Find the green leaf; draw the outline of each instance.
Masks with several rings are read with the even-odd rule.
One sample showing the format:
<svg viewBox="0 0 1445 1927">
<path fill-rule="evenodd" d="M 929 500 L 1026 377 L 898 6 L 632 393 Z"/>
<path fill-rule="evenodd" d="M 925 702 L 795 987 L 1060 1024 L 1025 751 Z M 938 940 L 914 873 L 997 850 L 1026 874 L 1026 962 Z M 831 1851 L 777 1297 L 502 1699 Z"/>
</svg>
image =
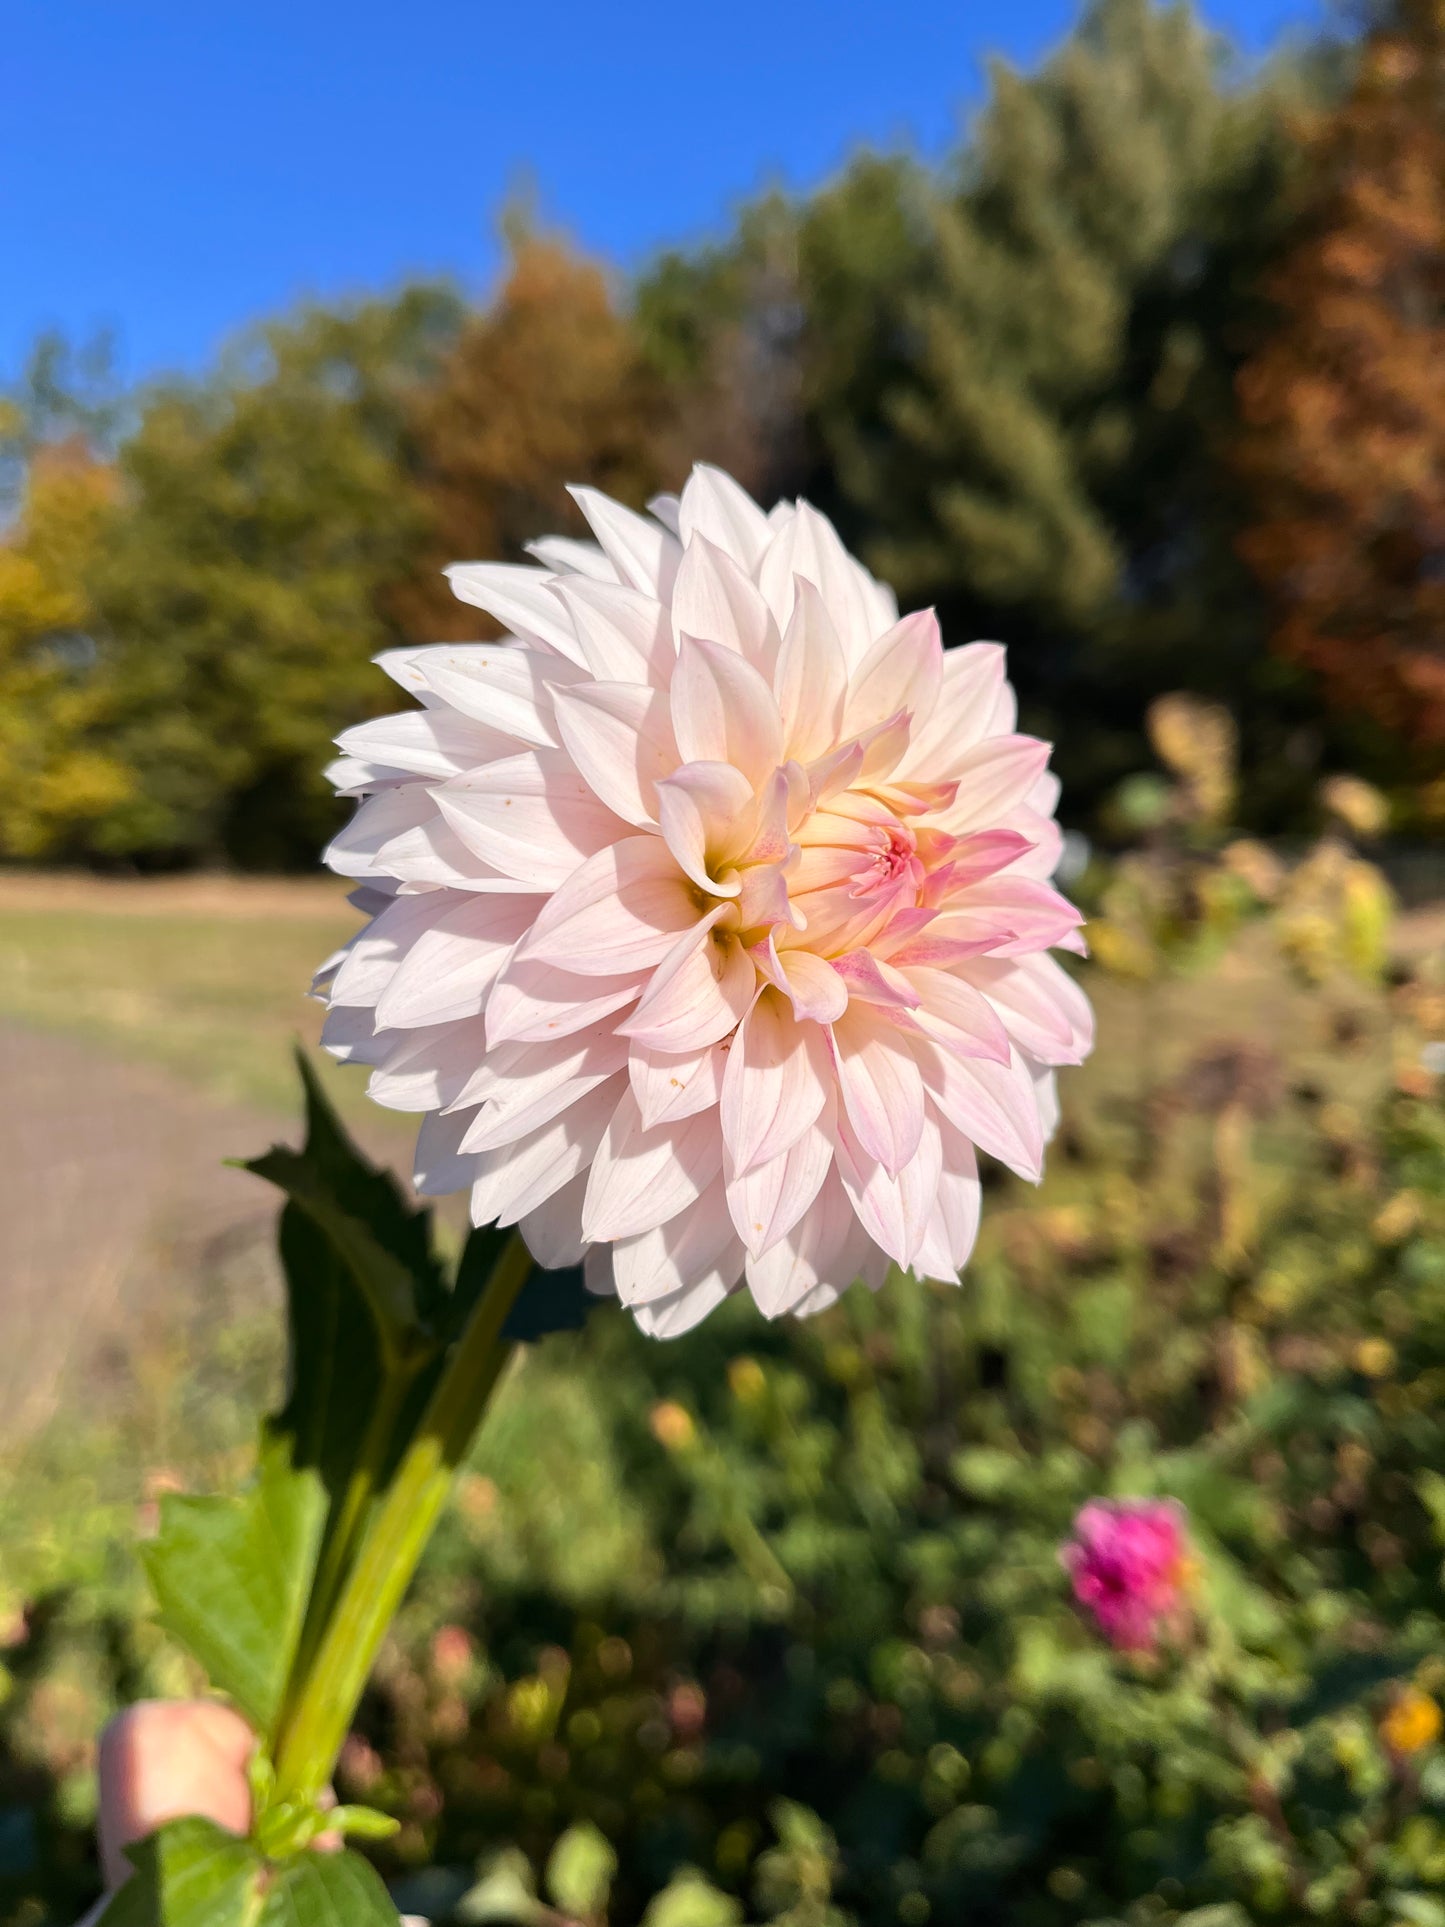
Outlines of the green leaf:
<svg viewBox="0 0 1445 1927">
<path fill-rule="evenodd" d="M 374 1868 L 354 1853 L 303 1854 L 281 1862 L 269 1862 L 252 1843 L 240 1840 L 207 1820 L 195 1817 L 173 1821 L 127 1851 L 136 1872 L 105 1909 L 99 1927 L 397 1927 L 398 1914 Z"/>
<path fill-rule="evenodd" d="M 569 1828 L 557 1841 L 548 1859 L 546 1877 L 549 1894 L 558 1907 L 570 1915 L 591 1917 L 600 1914 L 606 1905 L 618 1864 L 616 1852 L 602 1833 L 594 1825 L 583 1823 Z"/>
<path fill-rule="evenodd" d="M 293 1467 L 290 1440 L 277 1431 L 264 1433 L 257 1475 L 249 1489 L 239 1496 L 199 1497 L 168 1495 L 162 1501 L 160 1534 L 142 1552 L 164 1623 L 194 1653 L 214 1687 L 228 1695 L 257 1729 L 268 1733 L 277 1715 L 301 1629 L 327 1509 L 326 1494 L 317 1476 Z"/>
<path fill-rule="evenodd" d="M 450 1295 L 431 1245 L 430 1212 L 409 1207 L 391 1176 L 371 1164 L 345 1133 L 305 1056 L 297 1052 L 307 1101 L 307 1140 L 300 1153 L 280 1145 L 242 1167 L 279 1187 L 319 1228 L 368 1304 L 384 1359 L 396 1363 L 435 1348 L 437 1328 L 444 1317 Z"/>
<path fill-rule="evenodd" d="M 652 1900 L 642 1918 L 641 1927 L 741 1927 L 744 1917 L 741 1902 L 715 1888 L 695 1869 L 685 1868 L 674 1875 L 667 1888 Z"/>
</svg>

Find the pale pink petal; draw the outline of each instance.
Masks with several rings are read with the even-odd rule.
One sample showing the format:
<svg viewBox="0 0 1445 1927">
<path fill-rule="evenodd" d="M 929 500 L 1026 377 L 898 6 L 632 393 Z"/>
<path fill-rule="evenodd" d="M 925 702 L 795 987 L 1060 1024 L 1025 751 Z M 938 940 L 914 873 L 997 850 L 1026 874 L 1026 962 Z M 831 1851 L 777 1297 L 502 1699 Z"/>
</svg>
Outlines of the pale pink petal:
<svg viewBox="0 0 1445 1927">
<path fill-rule="evenodd" d="M 1007 1066 L 984 1059 L 966 1061 L 952 1051 L 920 1044 L 917 1055 L 925 1084 L 934 1107 L 984 1151 L 1034 1182 L 1041 1176 L 1044 1140 L 1033 1082 L 1024 1059 L 1016 1052 Z"/>
<path fill-rule="evenodd" d="M 968 888 L 949 903 L 931 928 L 934 935 L 973 940 L 995 934 L 999 940 L 990 947 L 1001 957 L 1039 952 L 1058 943 L 1077 929 L 1083 919 L 1077 909 L 1048 884 L 1033 878 L 1003 872 Z"/>
<path fill-rule="evenodd" d="M 984 958 L 969 966 L 967 977 L 997 1009 L 1012 1040 L 1033 1056 L 1048 1064 L 1081 1063 L 1091 1049 L 1093 1037 L 1092 1013 L 1086 999 L 1056 961 L 1046 955 L 999 960 Z"/>
<path fill-rule="evenodd" d="M 460 1143 L 467 1121 L 465 1115 L 434 1112 L 424 1118 L 419 1130 L 414 1162 L 413 1180 L 416 1190 L 424 1196 L 445 1196 L 467 1188 L 473 1181 L 480 1166 L 480 1158 L 461 1154 Z"/>
<path fill-rule="evenodd" d="M 935 1119 L 927 1116 L 915 1151 L 897 1173 L 891 1175 L 858 1141 L 850 1129 L 848 1120 L 840 1111 L 836 1127 L 835 1155 L 838 1174 L 857 1219 L 872 1242 L 904 1269 L 910 1267 L 934 1209 L 942 1170 L 941 1138 Z"/>
<path fill-rule="evenodd" d="M 629 1058 L 629 1073 L 645 1128 L 667 1121 L 675 1121 L 720 1103 L 722 1079 L 727 1053 L 716 1043 L 696 1051 L 677 1054 L 655 1051 L 634 1041 Z"/>
<path fill-rule="evenodd" d="M 874 1007 L 854 1001 L 831 1029 L 839 1086 L 850 1125 L 863 1149 L 895 1177 L 917 1152 L 924 1121 L 924 1091 L 922 1078 L 907 1038 L 886 1015 Z"/>
<path fill-rule="evenodd" d="M 569 664 L 535 651 L 509 645 L 450 647 L 443 645 L 427 651 L 422 663 L 429 687 L 458 713 L 534 747 L 554 747 L 559 740 L 553 710 L 553 688 L 575 681 L 579 672 Z"/>
<path fill-rule="evenodd" d="M 726 1187 L 727 1206 L 736 1229 L 751 1254 L 757 1255 L 791 1232 L 816 1199 L 834 1160 L 831 1105 L 823 1117 L 809 1125 L 791 1146 L 730 1179 Z"/>
<path fill-rule="evenodd" d="M 1005 678 L 1005 650 L 996 643 L 980 642 L 944 651 L 938 697 L 928 718 L 911 732 L 909 747 L 899 766 L 900 774 L 951 777 L 967 753 L 988 734 L 992 710 Z"/>
<path fill-rule="evenodd" d="M 783 760 L 782 724 L 774 694 L 759 672 L 732 650 L 691 636 L 683 638 L 670 695 L 672 722 L 679 750 L 685 762 L 730 762 L 754 784 L 761 784 Z"/>
<path fill-rule="evenodd" d="M 654 597 L 670 597 L 682 552 L 678 539 L 657 522 L 638 515 L 590 487 L 573 486 L 569 490 L 623 583 Z"/>
<path fill-rule="evenodd" d="M 356 725 L 336 738 L 337 745 L 349 756 L 406 773 L 442 780 L 514 752 L 516 744 L 506 733 L 448 709 L 418 709 Z"/>
<path fill-rule="evenodd" d="M 627 1043 L 604 1024 L 555 1042 L 536 1044 L 518 1050 L 508 1073 L 497 1077 L 489 1085 L 486 1097 L 462 1141 L 464 1151 L 490 1150 L 514 1142 L 554 1118 L 627 1064 Z"/>
<path fill-rule="evenodd" d="M 561 1114 L 514 1144 L 475 1155 L 476 1175 L 471 1194 L 471 1215 L 474 1224 L 513 1224 L 536 1209 L 591 1166 L 626 1080 L 618 1077 L 597 1087 Z M 452 1117 L 466 1123 L 465 1113 L 453 1113 Z"/>
<path fill-rule="evenodd" d="M 831 1023 L 846 1011 L 848 1000 L 847 988 L 830 962 L 802 948 L 789 947 L 774 953 L 777 969 L 776 981 L 790 999 L 797 1017 L 811 1019 L 822 1024 Z"/>
<path fill-rule="evenodd" d="M 705 890 L 717 895 L 737 897 L 741 886 L 736 878 L 720 881 L 714 875 L 716 855 L 727 851 L 735 821 L 753 803 L 754 789 L 742 772 L 727 762 L 703 761 L 687 763 L 657 785 L 658 819 L 664 840 L 682 872 Z"/>
<path fill-rule="evenodd" d="M 473 1066 L 481 1060 L 485 1052 L 484 1026 L 480 1017 L 405 1032 L 373 1072 L 367 1084 L 367 1096 L 387 1108 L 405 1112 L 423 1112 L 448 1109 L 460 1093 Z"/>
<path fill-rule="evenodd" d="M 932 609 L 909 615 L 873 643 L 851 674 L 843 722 L 843 733 L 855 736 L 906 709 L 910 717 L 910 741 L 914 727 L 926 724 L 937 700 L 942 681 L 943 647 L 937 619 Z"/>
<path fill-rule="evenodd" d="M 524 545 L 528 553 L 532 555 L 549 571 L 564 576 L 579 576 L 607 583 L 616 583 L 616 571 L 603 552 L 596 544 L 560 536 L 552 536 L 537 539 Z"/>
<path fill-rule="evenodd" d="M 805 1316 L 831 1305 L 861 1273 L 876 1271 L 878 1257 L 886 1271 L 888 1260 L 878 1252 L 855 1217 L 836 1169 L 829 1171 L 818 1198 L 796 1227 L 764 1252 L 747 1260 L 748 1287 L 760 1311 L 771 1319 L 786 1314 Z"/>
<path fill-rule="evenodd" d="M 580 977 L 554 965 L 520 960 L 514 952 L 499 976 L 486 1003 L 486 1029 L 490 1050 L 507 1043 L 544 1041 L 575 1033 L 634 1003 L 646 979 L 642 976 Z"/>
<path fill-rule="evenodd" d="M 840 736 L 848 687 L 846 656 L 821 595 L 812 583 L 802 578 L 795 586 L 794 607 L 778 654 L 773 682 L 782 721 L 786 754 L 806 763 L 835 748 Z"/>
<path fill-rule="evenodd" d="M 729 1284 L 735 1281 L 741 1268 L 743 1250 L 729 1219 L 721 1173 L 701 1193 L 694 1208 L 662 1225 L 617 1241 L 613 1247 L 613 1267 L 617 1293 L 626 1305 L 647 1303 L 705 1282 L 712 1273 L 725 1274 Z"/>
<path fill-rule="evenodd" d="M 532 907 L 530 899 L 487 895 L 470 897 L 437 915 L 411 946 L 378 999 L 375 1022 L 381 1028 L 412 1028 L 479 1016 L 518 936 L 530 921 Z"/>
<path fill-rule="evenodd" d="M 554 889 L 574 873 L 585 859 L 615 840 L 623 826 L 598 797 L 564 750 L 525 752 L 455 778 L 431 791 L 442 817 L 462 842 L 487 864 L 513 878 Z"/>
<path fill-rule="evenodd" d="M 680 536 L 680 498 L 673 492 L 664 491 L 649 498 L 646 506 L 649 514 L 672 534 Z"/>
<path fill-rule="evenodd" d="M 665 1339 L 681 1336 L 698 1325 L 729 1296 L 737 1281 L 736 1275 L 730 1281 L 722 1268 L 709 1274 L 705 1280 L 672 1295 L 637 1307 L 635 1316 L 638 1327 L 648 1336 Z M 741 1273 L 741 1253 L 737 1271 Z"/>
<path fill-rule="evenodd" d="M 874 638 L 873 612 L 859 575 L 830 522 L 805 502 L 798 503 L 796 511 L 775 534 L 760 562 L 758 573 L 759 585 L 781 629 L 785 629 L 793 614 L 796 578 L 803 577 L 815 585 L 827 606 L 850 668 L 862 660 Z"/>
<path fill-rule="evenodd" d="M 941 1136 L 942 1166 L 935 1205 L 913 1256 L 912 1267 L 919 1276 L 955 1283 L 975 1244 L 981 1214 L 981 1191 L 974 1148 L 968 1138 L 943 1118 L 934 1119 Z"/>
<path fill-rule="evenodd" d="M 519 959 L 556 965 L 589 977 L 648 969 L 664 959 L 677 936 L 697 922 L 697 906 L 665 843 L 659 837 L 627 837 L 597 852 L 562 884 L 543 907 L 519 954 Z"/>
<path fill-rule="evenodd" d="M 644 1129 L 634 1094 L 627 1087 L 619 1099 L 594 1161 L 583 1213 L 583 1230 L 588 1241 L 610 1241 L 664 1224 L 692 1205 L 721 1168 L 722 1145 L 713 1117 L 704 1112 L 682 1121 Z"/>
<path fill-rule="evenodd" d="M 658 806 L 657 783 L 678 764 L 666 693 L 634 683 L 599 681 L 556 692 L 555 716 L 566 750 L 598 798 L 621 819 L 636 825 L 656 824 Z"/>
<path fill-rule="evenodd" d="M 323 1024 L 320 1040 L 321 1047 L 340 1062 L 370 1065 L 382 1064 L 405 1033 L 375 1031 L 373 1011 L 369 1008 L 338 1006 L 329 1011 Z"/>
<path fill-rule="evenodd" d="M 977 986 L 977 978 L 966 979 L 945 971 L 923 966 L 911 966 L 903 973 L 914 987 L 920 1000 L 915 1019 L 931 1038 L 954 1053 L 970 1059 L 989 1059 L 1007 1065 L 1011 1054 L 1008 1030 L 990 1001 Z"/>
<path fill-rule="evenodd" d="M 420 935 L 457 903 L 451 892 L 429 892 L 392 899 L 381 908 L 361 933 L 334 959 L 329 960 L 331 981 L 327 1000 L 333 1005 L 374 1006 L 389 984 L 405 954 Z"/>
<path fill-rule="evenodd" d="M 678 1052 L 700 1050 L 728 1035 L 746 1012 L 754 994 L 757 970 L 738 938 L 716 929 L 719 918 L 730 913 L 730 906 L 721 905 L 678 941 L 652 974 L 638 1004 L 618 1029 L 638 1044 L 659 1051 Z"/>
<path fill-rule="evenodd" d="M 715 467 L 699 463 L 693 470 L 678 502 L 677 529 L 686 545 L 699 536 L 706 538 L 752 575 L 772 535 L 765 515 L 748 494 L 730 477 Z"/>
<path fill-rule="evenodd" d="M 939 826 L 955 834 L 992 827 L 1022 801 L 1043 770 L 1050 753 L 1050 745 L 1025 736 L 1006 736 L 986 740 L 960 758 L 954 772 L 960 785 L 953 804 L 939 816 Z"/>
<path fill-rule="evenodd" d="M 547 1270 L 569 1267 L 582 1263 L 585 1249 L 580 1233 L 580 1212 L 587 1181 L 587 1172 L 582 1172 L 518 1221 L 518 1227 L 535 1262 Z"/>
<path fill-rule="evenodd" d="M 787 1149 L 820 1114 L 829 1086 L 828 1062 L 819 1026 L 798 1021 L 784 998 L 776 990 L 764 989 L 739 1028 L 729 1050 L 723 1078 L 720 1119 L 731 1172 L 736 1176 Z"/>
<path fill-rule="evenodd" d="M 671 605 L 673 635 L 678 648 L 686 635 L 706 640 L 738 653 L 763 670 L 770 672 L 779 648 L 779 633 L 771 611 L 754 583 L 733 558 L 697 534 L 689 541 L 677 574 Z"/>
<path fill-rule="evenodd" d="M 600 680 L 665 686 L 676 650 L 666 608 L 653 597 L 620 584 L 601 582 L 581 576 L 555 583 L 552 589 L 570 616 L 577 634 L 577 648 L 592 676 Z"/>
<path fill-rule="evenodd" d="M 492 563 L 464 563 L 452 565 L 445 572 L 454 594 L 463 601 L 483 609 L 517 636 L 545 644 L 576 662 L 581 662 L 572 625 L 550 585 L 554 578 L 549 571 L 526 566 Z"/>
</svg>

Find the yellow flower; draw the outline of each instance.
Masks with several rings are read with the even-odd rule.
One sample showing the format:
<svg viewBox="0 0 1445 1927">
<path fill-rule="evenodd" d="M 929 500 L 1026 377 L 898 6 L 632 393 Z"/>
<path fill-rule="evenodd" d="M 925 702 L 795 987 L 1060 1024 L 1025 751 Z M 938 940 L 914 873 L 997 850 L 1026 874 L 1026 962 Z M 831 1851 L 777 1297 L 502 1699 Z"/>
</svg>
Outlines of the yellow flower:
<svg viewBox="0 0 1445 1927">
<path fill-rule="evenodd" d="M 1399 1694 L 1381 1721 L 1379 1729 L 1382 1740 L 1391 1751 L 1399 1755 L 1408 1756 L 1422 1751 L 1435 1743 L 1442 1731 L 1442 1713 L 1435 1699 L 1411 1686 Z"/>
<path fill-rule="evenodd" d="M 669 1451 L 680 1451 L 691 1445 L 697 1435 L 693 1419 L 685 1407 L 675 1401 L 665 1400 L 653 1405 L 650 1415 L 650 1426 L 655 1438 Z"/>
</svg>

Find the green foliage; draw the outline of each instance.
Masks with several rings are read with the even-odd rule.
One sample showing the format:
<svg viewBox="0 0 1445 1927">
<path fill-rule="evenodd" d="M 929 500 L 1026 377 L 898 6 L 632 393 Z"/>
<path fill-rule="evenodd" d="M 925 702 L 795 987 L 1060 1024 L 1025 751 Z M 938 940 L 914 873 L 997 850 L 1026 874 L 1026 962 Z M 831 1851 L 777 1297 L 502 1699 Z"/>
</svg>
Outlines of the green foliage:
<svg viewBox="0 0 1445 1927">
<path fill-rule="evenodd" d="M 302 1626 L 327 1508 L 320 1481 L 293 1465 L 294 1440 L 279 1430 L 263 1439 L 255 1481 L 242 1496 L 167 1496 L 162 1500 L 159 1537 L 145 1548 L 145 1564 L 165 1625 L 200 1662 L 212 1686 L 229 1697 L 260 1733 L 275 1728 Z"/>
<path fill-rule="evenodd" d="M 396 1912 L 373 1868 L 355 1854 L 306 1855 L 270 1863 L 251 1843 L 239 1840 L 208 1821 L 192 1818 L 173 1822 L 129 1852 L 136 1871 L 104 1913 L 104 1927 L 264 1927 L 394 1927 Z"/>
<path fill-rule="evenodd" d="M 308 310 L 239 344 L 208 381 L 157 390 L 119 457 L 128 510 L 96 559 L 90 580 L 114 699 L 102 743 L 134 775 L 134 796 L 110 813 L 91 841 L 95 854 L 146 860 L 225 859 L 253 866 L 284 863 L 321 842 L 333 818 L 320 774 L 332 736 L 383 698 L 370 657 L 401 638 L 386 613 L 386 592 L 406 576 L 427 525 L 425 506 L 408 477 L 408 413 L 415 390 L 437 363 L 459 319 L 459 303 L 448 291 L 419 287 L 342 311 Z"/>
</svg>

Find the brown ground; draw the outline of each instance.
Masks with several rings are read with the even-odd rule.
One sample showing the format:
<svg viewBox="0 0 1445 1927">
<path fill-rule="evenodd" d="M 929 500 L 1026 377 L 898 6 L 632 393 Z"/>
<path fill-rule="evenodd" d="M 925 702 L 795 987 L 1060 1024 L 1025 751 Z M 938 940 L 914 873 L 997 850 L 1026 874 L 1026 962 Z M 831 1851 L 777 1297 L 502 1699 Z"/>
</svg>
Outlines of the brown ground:
<svg viewBox="0 0 1445 1927">
<path fill-rule="evenodd" d="M 144 1292 L 148 1316 L 183 1282 L 223 1275 L 222 1255 L 259 1242 L 274 1213 L 274 1197 L 258 1180 L 223 1165 L 223 1158 L 271 1142 L 275 1127 L 260 1118 L 214 1102 L 161 1072 L 107 1058 L 79 1042 L 0 1023 L 0 1289 L 4 1310 L 0 1365 L 0 1442 L 12 1441 L 44 1421 L 63 1381 L 83 1397 L 107 1350 L 113 1347 Z"/>
</svg>

